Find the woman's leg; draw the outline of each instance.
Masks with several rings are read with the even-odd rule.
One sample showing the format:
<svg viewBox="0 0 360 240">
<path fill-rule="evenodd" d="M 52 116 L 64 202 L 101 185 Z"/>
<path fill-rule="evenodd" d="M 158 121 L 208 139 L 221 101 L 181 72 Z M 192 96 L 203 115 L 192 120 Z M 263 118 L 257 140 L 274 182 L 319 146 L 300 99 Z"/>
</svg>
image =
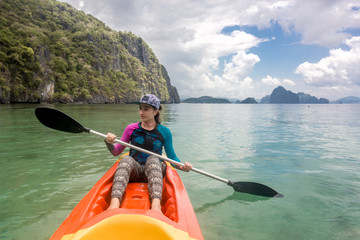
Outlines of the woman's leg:
<svg viewBox="0 0 360 240">
<path fill-rule="evenodd" d="M 160 162 L 158 158 L 154 156 L 150 156 L 147 160 L 145 166 L 145 174 L 147 178 L 148 182 L 149 195 L 151 204 L 151 209 L 155 210 L 161 213 L 161 201 L 162 197 L 163 181 L 163 172 L 166 168 L 165 164 Z"/>
<path fill-rule="evenodd" d="M 141 167 L 140 166 L 132 157 L 128 156 L 124 156 L 119 163 L 116 171 L 114 176 L 112 189 L 111 196 L 111 201 L 110 205 L 108 209 L 119 208 L 120 206 L 120 202 L 123 194 L 130 179 L 131 177 L 131 179 L 135 178 L 135 179 L 141 175 L 140 171 Z"/>
</svg>

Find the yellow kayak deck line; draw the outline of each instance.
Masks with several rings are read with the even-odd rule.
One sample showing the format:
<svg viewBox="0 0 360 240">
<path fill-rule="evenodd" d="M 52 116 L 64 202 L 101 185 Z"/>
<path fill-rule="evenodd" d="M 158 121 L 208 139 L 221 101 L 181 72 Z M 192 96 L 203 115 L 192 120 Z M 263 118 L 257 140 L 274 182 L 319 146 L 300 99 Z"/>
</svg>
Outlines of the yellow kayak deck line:
<svg viewBox="0 0 360 240">
<path fill-rule="evenodd" d="M 80 230 L 74 234 L 64 235 L 61 240 L 99 240 L 128 239 L 166 240 L 181 240 L 186 239 L 193 240 L 188 233 L 155 218 L 143 215 L 125 214 L 118 214 L 105 219 L 102 221 L 88 228 Z"/>
</svg>

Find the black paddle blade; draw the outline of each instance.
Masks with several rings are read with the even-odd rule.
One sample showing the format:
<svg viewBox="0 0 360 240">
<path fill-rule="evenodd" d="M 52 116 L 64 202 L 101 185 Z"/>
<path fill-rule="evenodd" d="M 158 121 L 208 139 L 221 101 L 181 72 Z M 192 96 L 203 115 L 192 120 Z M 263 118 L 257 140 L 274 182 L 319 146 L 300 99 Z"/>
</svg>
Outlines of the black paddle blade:
<svg viewBox="0 0 360 240">
<path fill-rule="evenodd" d="M 233 187 L 235 191 L 240 192 L 256 195 L 267 197 L 276 197 L 280 198 L 284 196 L 271 188 L 265 185 L 259 183 L 253 182 L 235 182 L 229 181 L 228 184 L 229 185 Z"/>
<path fill-rule="evenodd" d="M 71 117 L 64 113 L 58 110 L 50 108 L 42 107 L 40 107 L 35 109 L 35 114 L 38 120 L 44 125 L 50 128 L 57 130 L 66 132 L 75 133 L 89 132 L 90 130 L 86 128 L 79 123 Z"/>
</svg>

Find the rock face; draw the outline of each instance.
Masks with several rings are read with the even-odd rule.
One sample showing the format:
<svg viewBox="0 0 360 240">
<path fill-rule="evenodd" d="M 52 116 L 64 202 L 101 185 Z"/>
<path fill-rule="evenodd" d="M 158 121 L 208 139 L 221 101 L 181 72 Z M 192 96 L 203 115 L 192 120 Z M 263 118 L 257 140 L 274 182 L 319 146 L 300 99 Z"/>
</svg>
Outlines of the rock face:
<svg viewBox="0 0 360 240">
<path fill-rule="evenodd" d="M 296 94 L 290 91 L 288 91 L 284 88 L 280 86 L 273 90 L 272 94 L 271 94 L 269 103 L 279 104 L 280 103 L 294 104 L 298 104 L 299 102 L 299 96 Z"/>
<path fill-rule="evenodd" d="M 167 87 L 169 94 L 168 104 L 169 103 L 180 103 L 180 98 L 178 93 L 176 87 L 172 86 L 170 80 L 170 76 L 169 78 L 166 68 L 164 66 L 160 66 L 162 67 L 162 74 L 166 81 Z"/>
<path fill-rule="evenodd" d="M 133 34 L 114 31 L 98 20 L 93 17 L 75 9 L 69 4 L 52 0 L 29 0 L 25 1 L 0 1 L 0 103 L 19 102 L 53 102 L 116 103 L 137 102 L 143 93 L 152 93 L 158 96 L 163 103 L 180 103 L 180 98 L 176 89 L 171 85 L 170 78 L 164 66 L 162 66 L 149 46 L 139 37 Z"/>
</svg>

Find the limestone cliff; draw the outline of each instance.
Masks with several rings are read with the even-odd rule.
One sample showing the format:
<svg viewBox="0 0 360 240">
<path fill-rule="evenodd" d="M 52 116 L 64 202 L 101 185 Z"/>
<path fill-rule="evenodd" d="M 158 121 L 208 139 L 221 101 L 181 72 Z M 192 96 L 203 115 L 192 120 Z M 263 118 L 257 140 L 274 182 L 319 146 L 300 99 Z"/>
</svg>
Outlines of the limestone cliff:
<svg viewBox="0 0 360 240">
<path fill-rule="evenodd" d="M 4 103 L 13 102 L 54 102 L 121 103 L 137 101 L 143 93 L 154 93 L 165 103 L 179 103 L 180 99 L 176 89 L 171 85 L 169 76 L 149 46 L 139 37 L 131 33 L 113 31 L 103 23 L 92 16 L 77 10 L 68 4 L 50 0 L 5 0 L 0 2 L 0 102 Z"/>
</svg>

